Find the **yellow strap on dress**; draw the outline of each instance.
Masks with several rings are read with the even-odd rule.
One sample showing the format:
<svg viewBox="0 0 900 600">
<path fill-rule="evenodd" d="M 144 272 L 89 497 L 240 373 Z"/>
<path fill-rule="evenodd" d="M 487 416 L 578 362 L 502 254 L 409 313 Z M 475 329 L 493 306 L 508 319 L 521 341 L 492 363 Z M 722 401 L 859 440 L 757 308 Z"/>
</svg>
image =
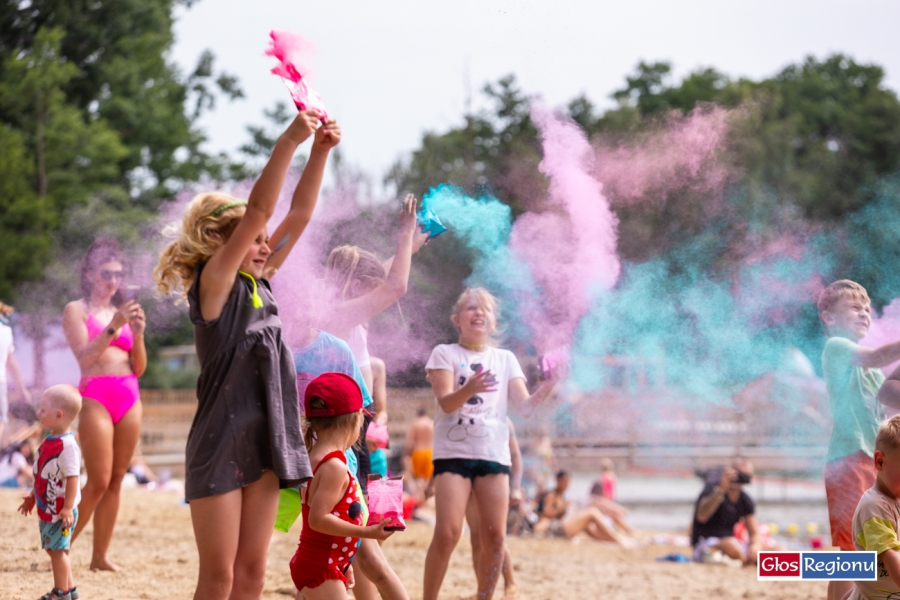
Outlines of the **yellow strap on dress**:
<svg viewBox="0 0 900 600">
<path fill-rule="evenodd" d="M 253 276 L 246 272 L 239 270 L 239 274 L 243 276 L 248 278 L 252 283 L 253 287 L 252 296 L 253 306 L 256 308 L 262 308 L 264 305 L 262 300 L 258 293 L 258 286 L 257 282 Z"/>
</svg>

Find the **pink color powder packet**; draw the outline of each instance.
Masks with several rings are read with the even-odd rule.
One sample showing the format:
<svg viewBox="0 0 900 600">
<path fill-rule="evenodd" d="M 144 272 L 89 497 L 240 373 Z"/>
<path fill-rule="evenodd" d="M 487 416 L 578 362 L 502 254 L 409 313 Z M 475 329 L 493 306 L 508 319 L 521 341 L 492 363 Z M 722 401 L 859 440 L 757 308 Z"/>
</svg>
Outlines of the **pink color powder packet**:
<svg viewBox="0 0 900 600">
<path fill-rule="evenodd" d="M 295 105 L 300 111 L 313 110 L 317 112 L 320 120 L 325 121 L 328 116 L 321 97 L 308 85 L 307 78 L 311 69 L 303 62 L 303 58 L 314 51 L 312 44 L 297 34 L 289 32 L 274 30 L 270 32 L 271 42 L 265 53 L 279 60 L 280 64 L 273 68 L 271 72 L 281 77 L 290 92 Z"/>
<path fill-rule="evenodd" d="M 389 531 L 402 531 L 406 529 L 404 518 L 403 491 L 403 485 L 402 476 L 383 478 L 377 474 L 369 474 L 368 489 L 369 524 L 379 524 L 385 519 L 392 520 L 385 529 Z"/>
<path fill-rule="evenodd" d="M 547 379 L 553 371 L 563 374 L 569 371 L 571 367 L 571 350 L 568 344 L 547 352 L 540 357 L 539 362 L 542 379 Z"/>
</svg>

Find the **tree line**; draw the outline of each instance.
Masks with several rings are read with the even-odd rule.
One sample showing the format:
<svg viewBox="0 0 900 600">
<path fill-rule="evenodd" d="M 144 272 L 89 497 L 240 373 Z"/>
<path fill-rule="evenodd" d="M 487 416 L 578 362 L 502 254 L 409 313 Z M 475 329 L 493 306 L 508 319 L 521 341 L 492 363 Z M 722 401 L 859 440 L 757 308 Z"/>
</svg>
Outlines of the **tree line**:
<svg viewBox="0 0 900 600">
<path fill-rule="evenodd" d="M 173 43 L 173 10 L 191 5 L 191 0 L 32 1 L 6 0 L 0 4 L 0 240 L 0 299 L 42 299 L 22 309 L 27 334 L 38 341 L 78 286 L 71 265 L 97 235 L 113 235 L 129 245 L 141 246 L 163 202 L 197 181 L 225 182 L 246 180 L 274 143 L 272 127 L 284 123 L 293 111 L 281 102 L 265 113 L 266 125 L 248 124 L 248 142 L 237 155 L 208 153 L 198 118 L 221 102 L 243 97 L 239 81 L 219 67 L 209 51 L 186 73 L 166 58 Z M 711 219 L 705 194 L 686 187 L 667 189 L 653 202 L 611 200 L 620 222 L 619 251 L 623 261 L 635 263 L 665 257 L 673 276 L 686 268 L 686 261 L 699 261 L 712 277 L 728 277 L 745 257 L 721 250 L 742 247 L 751 234 L 756 241 L 794 230 L 810 242 L 838 248 L 825 268 L 831 273 L 848 273 L 868 287 L 878 308 L 900 295 L 900 280 L 884 271 L 897 255 L 900 215 L 895 175 L 900 171 L 900 100 L 884 83 L 884 69 L 837 54 L 823 58 L 808 57 L 763 80 L 734 79 L 712 68 L 699 69 L 676 81 L 669 62 L 640 62 L 612 97 L 616 105 L 604 111 L 583 94 L 561 108 L 593 141 L 612 147 L 651 135 L 673 120 L 716 105 L 735 114 L 720 159 L 729 169 L 725 207 Z M 530 117 L 531 97 L 510 74 L 482 88 L 486 109 L 461 116 L 459 125 L 440 132 L 424 132 L 419 148 L 396 162 L 381 182 L 400 197 L 407 191 L 420 196 L 439 183 L 452 183 L 473 194 L 490 193 L 509 205 L 514 216 L 543 209 L 548 183 L 537 167 L 541 159 L 540 135 Z M 463 245 L 450 234 L 425 248 L 416 259 L 407 301 L 446 316 L 471 263 Z M 355 219 L 334 228 L 332 243 L 361 243 L 384 254 L 391 250 L 393 204 L 363 206 Z M 160 345 L 189 341 L 191 328 L 182 322 L 150 340 L 151 352 Z M 359 185 L 364 178 L 336 159 L 336 185 Z M 401 317 L 389 312 L 374 328 L 395 326 Z M 809 313 L 796 326 L 816 327 Z"/>
</svg>

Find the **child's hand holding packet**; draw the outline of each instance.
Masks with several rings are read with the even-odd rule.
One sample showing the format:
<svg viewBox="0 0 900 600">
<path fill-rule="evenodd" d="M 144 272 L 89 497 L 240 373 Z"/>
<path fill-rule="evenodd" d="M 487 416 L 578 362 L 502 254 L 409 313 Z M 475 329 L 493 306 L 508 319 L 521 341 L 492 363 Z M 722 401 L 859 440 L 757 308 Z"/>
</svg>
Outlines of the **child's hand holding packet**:
<svg viewBox="0 0 900 600">
<path fill-rule="evenodd" d="M 383 478 L 377 474 L 369 474 L 368 493 L 369 523 L 379 523 L 386 519 L 390 519 L 390 524 L 385 527 L 385 531 L 402 531 L 406 529 L 403 513 L 403 485 L 402 476 L 390 478 Z"/>
</svg>

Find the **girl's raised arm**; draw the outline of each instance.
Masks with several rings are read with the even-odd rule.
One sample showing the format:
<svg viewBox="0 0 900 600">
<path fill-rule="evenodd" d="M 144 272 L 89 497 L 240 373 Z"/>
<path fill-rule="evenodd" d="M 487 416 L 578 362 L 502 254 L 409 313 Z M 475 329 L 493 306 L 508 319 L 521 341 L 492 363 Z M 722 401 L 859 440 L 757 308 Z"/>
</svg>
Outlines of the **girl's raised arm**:
<svg viewBox="0 0 900 600">
<path fill-rule="evenodd" d="M 405 294 L 407 290 L 414 241 L 417 228 L 416 222 L 417 200 L 411 193 L 404 201 L 400 213 L 400 234 L 396 252 L 385 281 L 373 290 L 363 295 L 344 302 L 330 310 L 327 320 L 328 329 L 335 331 L 346 331 L 357 325 L 365 323 L 395 302 Z"/>
<path fill-rule="evenodd" d="M 277 272 L 304 231 L 312 216 L 319 196 L 326 163 L 330 150 L 340 142 L 341 132 L 335 120 L 329 119 L 315 134 L 315 139 L 309 159 L 294 192 L 290 210 L 284 219 L 270 238 L 273 252 L 266 264 L 266 270 L 270 272 L 269 279 Z"/>
<path fill-rule="evenodd" d="M 278 140 L 267 163 L 252 189 L 245 213 L 230 236 L 209 260 L 201 275 L 200 296 L 201 314 L 205 320 L 215 320 L 220 314 L 230 293 L 242 261 L 251 246 L 264 229 L 275 209 L 285 176 L 297 147 L 315 132 L 318 121 L 315 111 L 305 111 L 298 115 Z"/>
</svg>

